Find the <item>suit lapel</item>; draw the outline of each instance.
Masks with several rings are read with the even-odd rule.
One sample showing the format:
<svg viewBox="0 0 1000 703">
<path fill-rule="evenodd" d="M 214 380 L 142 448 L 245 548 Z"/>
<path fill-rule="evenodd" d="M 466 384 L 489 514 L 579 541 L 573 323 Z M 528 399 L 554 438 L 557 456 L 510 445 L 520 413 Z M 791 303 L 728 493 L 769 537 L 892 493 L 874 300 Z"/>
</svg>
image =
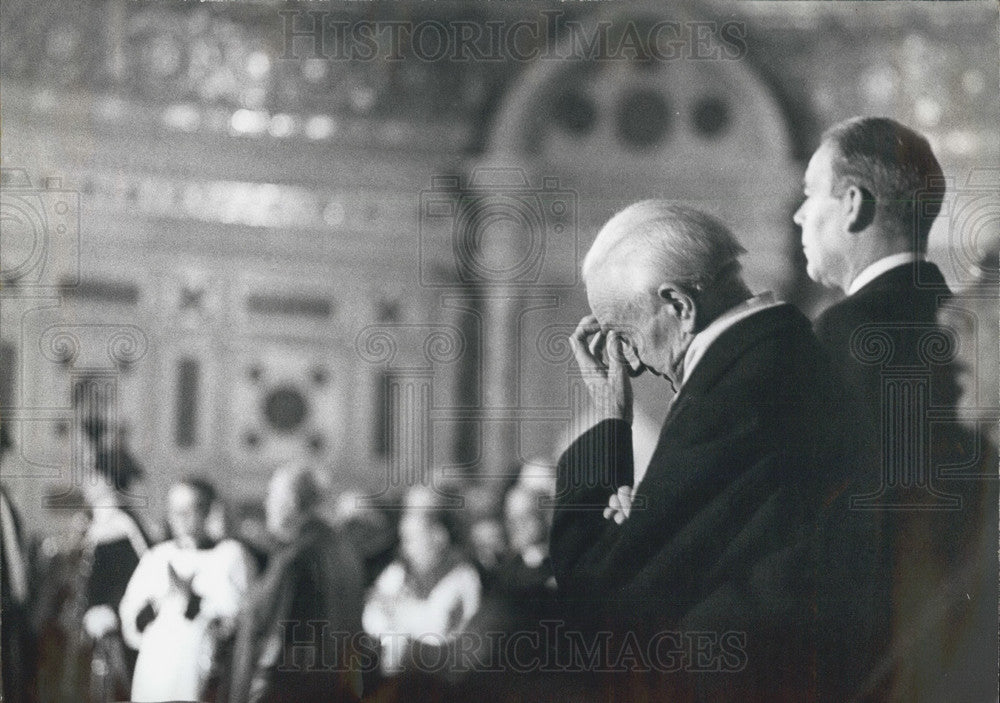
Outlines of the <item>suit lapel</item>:
<svg viewBox="0 0 1000 703">
<path fill-rule="evenodd" d="M 774 336 L 779 329 L 791 325 L 798 325 L 808 330 L 811 324 L 793 305 L 785 303 L 765 309 L 741 320 L 723 332 L 707 349 L 688 379 L 681 388 L 672 410 L 683 406 L 686 395 L 695 395 L 703 393 L 724 372 L 746 352 L 761 340 Z"/>
<path fill-rule="evenodd" d="M 654 455 L 658 453 L 660 445 L 667 441 L 670 427 L 694 399 L 706 392 L 720 375 L 724 372 L 748 350 L 762 339 L 774 336 L 780 328 L 790 325 L 798 325 L 806 330 L 810 330 L 810 322 L 791 304 L 782 304 L 761 311 L 741 320 L 728 329 L 711 344 L 689 377 L 672 401 L 662 427 Z"/>
</svg>

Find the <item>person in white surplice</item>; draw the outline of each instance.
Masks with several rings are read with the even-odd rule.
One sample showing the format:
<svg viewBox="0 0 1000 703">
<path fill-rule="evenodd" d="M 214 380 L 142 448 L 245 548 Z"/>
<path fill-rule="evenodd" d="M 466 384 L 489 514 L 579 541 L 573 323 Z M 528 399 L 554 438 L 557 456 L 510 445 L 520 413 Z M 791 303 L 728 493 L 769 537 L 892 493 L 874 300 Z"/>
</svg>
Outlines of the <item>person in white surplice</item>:
<svg viewBox="0 0 1000 703">
<path fill-rule="evenodd" d="M 443 506 L 439 495 L 420 485 L 408 491 L 399 527 L 400 557 L 389 564 L 376 580 L 369 594 L 363 614 L 363 626 L 367 632 L 381 641 L 381 671 L 387 676 L 399 675 L 411 662 L 414 646 L 442 647 L 456 638 L 479 608 L 481 596 L 481 583 L 477 571 L 462 552 L 457 511 Z"/>
<path fill-rule="evenodd" d="M 119 608 L 123 634 L 127 643 L 139 652 L 133 679 L 131 699 L 136 702 L 172 700 L 204 700 L 217 645 L 232 634 L 236 616 L 246 593 L 252 573 L 249 557 L 238 542 L 227 538 L 214 544 L 206 533 L 206 520 L 215 495 L 211 485 L 198 479 L 189 479 L 174 485 L 168 495 L 168 521 L 173 538 L 150 549 L 142 558 L 130 581 Z"/>
</svg>

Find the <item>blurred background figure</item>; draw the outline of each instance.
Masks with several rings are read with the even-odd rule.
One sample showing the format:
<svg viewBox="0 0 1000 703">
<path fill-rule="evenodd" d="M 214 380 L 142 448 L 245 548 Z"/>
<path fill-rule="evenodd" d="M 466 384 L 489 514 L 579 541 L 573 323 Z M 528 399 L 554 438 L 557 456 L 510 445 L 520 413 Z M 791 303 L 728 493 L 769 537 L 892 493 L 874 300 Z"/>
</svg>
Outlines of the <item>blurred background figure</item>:
<svg viewBox="0 0 1000 703">
<path fill-rule="evenodd" d="M 355 548 L 364 565 L 366 588 L 370 587 L 378 576 L 392 560 L 398 540 L 394 529 L 385 513 L 367 499 L 360 491 L 348 490 L 341 494 L 336 501 L 333 512 L 333 523 Z"/>
<path fill-rule="evenodd" d="M 263 502 L 258 500 L 248 500 L 237 503 L 233 509 L 231 522 L 232 526 L 232 532 L 230 536 L 241 544 L 253 558 L 257 573 L 263 573 L 266 567 L 269 553 L 273 539 L 268 533 Z"/>
<path fill-rule="evenodd" d="M 365 630 L 381 642 L 381 670 L 388 675 L 399 673 L 413 660 L 412 648 L 416 646 L 443 647 L 464 628 L 480 606 L 481 584 L 476 568 L 464 551 L 458 512 L 443 506 L 440 496 L 430 489 L 418 486 L 408 492 L 399 528 L 399 556 L 379 576 L 369 594 L 363 617 Z"/>
<path fill-rule="evenodd" d="M 238 542 L 230 539 L 216 540 L 208 535 L 208 521 L 216 499 L 214 486 L 202 479 L 190 478 L 171 486 L 167 499 L 170 539 L 152 548 L 144 554 L 129 583 L 119 608 L 125 640 L 138 654 L 131 691 L 132 701 L 192 700 L 217 701 L 220 669 L 218 650 L 231 651 L 226 644 L 233 634 L 236 616 L 249 586 L 253 570 L 249 556 Z"/>
<path fill-rule="evenodd" d="M 125 502 L 126 493 L 144 476 L 142 470 L 126 452 L 103 448 L 97 452 L 91 480 L 85 482 L 83 489 L 84 499 L 90 508 L 91 520 L 87 534 L 87 542 L 91 548 L 90 559 L 84 558 L 81 564 L 81 576 L 86 576 L 86 607 L 83 617 L 83 629 L 92 644 L 90 690 L 92 702 L 118 700 L 128 695 L 136 654 L 126 649 L 123 642 L 118 615 L 118 608 L 132 574 L 151 541 L 140 519 Z"/>
<path fill-rule="evenodd" d="M 269 558 L 267 569 L 239 621 L 233 664 L 233 678 L 228 697 L 230 703 L 289 703 L 357 700 L 361 695 L 361 678 L 353 657 L 359 641 L 363 603 L 363 565 L 351 545 L 343 536 L 318 517 L 318 511 L 325 498 L 325 489 L 315 470 L 303 464 L 291 464 L 276 470 L 268 486 L 265 505 L 267 529 L 279 545 Z"/>
<path fill-rule="evenodd" d="M 551 519 L 554 484 L 549 484 L 537 473 L 525 479 L 523 471 L 519 481 L 508 488 L 503 501 L 503 524 L 506 535 L 507 550 L 501 557 L 483 601 L 483 605 L 468 627 L 478 636 L 470 640 L 478 647 L 464 646 L 460 665 L 472 674 L 462 683 L 462 698 L 469 699 L 485 696 L 493 700 L 547 699 L 546 696 L 583 700 L 575 689 L 580 684 L 549 672 L 532 671 L 530 676 L 497 675 L 489 672 L 521 670 L 526 662 L 554 662 L 558 653 L 553 640 L 544 630 L 565 621 L 558 606 L 556 584 L 548 554 L 548 538 Z"/>
<path fill-rule="evenodd" d="M 128 699 L 135 656 L 125 647 L 121 634 L 118 609 L 130 579 L 150 541 L 138 518 L 124 503 L 125 494 L 141 476 L 141 469 L 124 454 L 112 451 L 95 451 L 85 459 L 90 469 L 85 472 L 82 493 L 86 508 L 75 523 L 81 530 L 81 539 L 70 547 L 62 564 L 65 590 L 59 595 L 56 626 L 61 635 L 51 642 L 45 657 L 45 671 L 40 680 L 42 701 L 98 702 Z"/>
<path fill-rule="evenodd" d="M 505 500 L 505 526 L 510 549 L 499 565 L 495 582 L 495 594 L 506 602 L 514 628 L 529 626 L 551 616 L 555 591 L 555 584 L 548 553 L 548 537 L 551 519 L 551 493 L 538 488 L 517 484 L 507 494 Z"/>
<path fill-rule="evenodd" d="M 38 701 L 56 703 L 74 701 L 86 696 L 89 685 L 90 651 L 82 634 L 82 617 L 85 600 L 83 563 L 90 553 L 87 536 L 91 520 L 89 508 L 79 508 L 84 498 L 77 492 L 48 495 L 46 516 L 55 531 L 41 541 L 37 569 L 39 586 L 33 619 L 38 636 L 38 668 L 37 687 Z"/>
<path fill-rule="evenodd" d="M 897 650 L 899 665 L 893 688 L 893 700 L 923 701 L 975 701 L 995 699 L 998 674 L 996 621 L 998 596 L 997 568 L 998 520 L 998 420 L 1000 413 L 1000 313 L 995 275 L 1000 269 L 996 250 L 981 263 L 983 281 L 962 290 L 941 309 L 938 320 L 943 329 L 953 332 L 958 343 L 954 366 L 957 387 L 959 428 L 946 424 L 934 439 L 933 452 L 948 460 L 936 462 L 938 486 L 948 494 L 957 494 L 963 500 L 959 509 L 935 512 L 915 549 L 924 559 L 925 598 L 913 607 L 921 615 L 912 617 Z"/>
<path fill-rule="evenodd" d="M 1000 418 L 996 415 L 1000 404 L 1000 325 L 998 303 L 1000 296 L 996 278 L 1000 270 L 1000 240 L 978 265 L 981 281 L 962 290 L 942 310 L 939 320 L 942 326 L 954 329 L 958 333 L 959 344 L 954 364 L 955 377 L 958 387 L 958 401 L 959 415 L 966 428 L 979 434 L 995 448 L 1000 440 Z"/>
<path fill-rule="evenodd" d="M 473 522 L 470 528 L 469 535 L 470 546 L 484 583 L 491 581 L 497 569 L 506 548 L 506 544 L 503 523 L 497 518 L 490 516 L 483 516 Z"/>
<path fill-rule="evenodd" d="M 483 607 L 474 619 L 472 627 L 478 632 L 512 632 L 537 629 L 541 620 L 555 617 L 555 582 L 548 554 L 548 538 L 551 515 L 551 494 L 535 485 L 518 482 L 509 488 L 504 496 L 503 527 L 505 531 L 507 549 L 500 556 L 484 598 Z"/>
<path fill-rule="evenodd" d="M 540 457 L 536 457 L 521 465 L 516 483 L 525 488 L 547 494 L 551 497 L 555 495 L 556 485 L 556 466 L 553 460 Z"/>
<path fill-rule="evenodd" d="M 0 655 L 2 659 L 2 683 L 0 698 L 11 703 L 27 703 L 31 700 L 28 693 L 32 686 L 36 661 L 33 636 L 30 625 L 31 591 L 31 564 L 24 540 L 24 536 L 20 518 L 4 487 L 0 484 L 0 538 L 2 542 L 0 569 L 0 599 L 0 615 Z M 11 445 L 8 428 L 5 424 L 0 424 L 0 468 Z"/>
<path fill-rule="evenodd" d="M 507 547 L 502 515 L 502 500 L 503 490 L 491 483 L 471 483 L 461 491 L 464 501 L 461 513 L 464 532 L 468 535 L 469 552 L 479 572 L 484 590 L 488 589 Z"/>
</svg>

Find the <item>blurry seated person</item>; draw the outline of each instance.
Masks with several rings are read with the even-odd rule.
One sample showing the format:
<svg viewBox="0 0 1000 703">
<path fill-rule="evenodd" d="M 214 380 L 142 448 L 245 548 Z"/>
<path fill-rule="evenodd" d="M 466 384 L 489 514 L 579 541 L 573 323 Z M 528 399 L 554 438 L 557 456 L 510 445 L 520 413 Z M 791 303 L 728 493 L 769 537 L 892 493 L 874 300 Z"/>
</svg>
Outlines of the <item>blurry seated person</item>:
<svg viewBox="0 0 1000 703">
<path fill-rule="evenodd" d="M 544 652 L 543 648 L 554 645 L 553 637 L 543 629 L 553 628 L 560 619 L 556 594 L 556 584 L 548 554 L 548 535 L 551 500 L 550 493 L 518 482 L 509 490 L 504 500 L 504 525 L 507 535 L 508 550 L 501 557 L 483 601 L 483 605 L 467 628 L 473 635 L 459 649 L 460 671 L 472 673 L 465 690 L 465 696 L 490 695 L 515 700 L 526 694 L 522 688 L 539 685 L 539 676 L 510 678 L 511 671 L 525 672 L 525 662 L 554 662 L 556 651 Z"/>
<path fill-rule="evenodd" d="M 507 546 L 501 512 L 502 494 L 496 486 L 479 483 L 473 483 L 463 488 L 462 493 L 464 502 L 462 512 L 464 530 L 468 537 L 469 553 L 479 572 L 484 591 L 490 590 L 496 570 Z"/>
<path fill-rule="evenodd" d="M 377 578 L 364 611 L 363 622 L 366 631 L 381 641 L 382 671 L 388 675 L 404 669 L 411 648 L 415 642 L 442 647 L 463 629 L 479 607 L 481 586 L 477 570 L 460 550 L 456 512 L 442 507 L 436 495 L 430 489 L 415 487 L 407 495 L 405 508 L 400 524 L 400 555 Z"/>
<path fill-rule="evenodd" d="M 547 493 L 518 484 L 509 491 L 505 500 L 505 523 L 510 550 L 500 564 L 496 578 L 494 591 L 498 599 L 505 601 L 510 617 L 528 627 L 550 614 L 555 590 L 555 582 L 548 554 L 548 534 L 551 509 L 544 506 L 550 499 Z"/>
<path fill-rule="evenodd" d="M 339 495 L 334 508 L 334 524 L 353 545 L 364 564 L 365 578 L 365 588 L 370 587 L 378 576 L 393 559 L 397 540 L 395 530 L 384 513 L 367 499 L 361 492 L 351 490 Z"/>
<path fill-rule="evenodd" d="M 174 485 L 168 495 L 168 521 L 172 539 L 153 547 L 142 558 L 129 583 L 119 609 L 125 641 L 139 653 L 132 685 L 131 700 L 139 702 L 174 699 L 187 700 L 215 699 L 209 682 L 217 645 L 233 636 L 236 616 L 248 588 L 253 568 L 249 556 L 238 542 L 228 539 L 216 542 L 208 537 L 205 526 L 216 494 L 210 484 L 198 479 L 190 479 Z"/>
</svg>

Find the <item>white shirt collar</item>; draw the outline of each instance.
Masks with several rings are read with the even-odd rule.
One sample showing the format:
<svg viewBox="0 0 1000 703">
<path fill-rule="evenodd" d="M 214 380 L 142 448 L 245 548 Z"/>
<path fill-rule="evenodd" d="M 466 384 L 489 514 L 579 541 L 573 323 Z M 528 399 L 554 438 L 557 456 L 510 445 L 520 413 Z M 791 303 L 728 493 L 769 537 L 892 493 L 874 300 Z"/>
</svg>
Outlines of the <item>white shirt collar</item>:
<svg viewBox="0 0 1000 703">
<path fill-rule="evenodd" d="M 782 302 L 776 300 L 772 292 L 768 291 L 748 299 L 724 312 L 693 338 L 686 352 L 684 361 L 682 385 L 687 381 L 696 365 L 713 342 L 725 331 L 738 322 L 759 311 L 782 304 Z"/>
<path fill-rule="evenodd" d="M 887 256 L 872 263 L 858 274 L 848 288 L 847 295 L 852 295 L 882 274 L 896 267 L 916 262 L 924 259 L 924 255 L 914 252 L 901 252 Z"/>
</svg>

